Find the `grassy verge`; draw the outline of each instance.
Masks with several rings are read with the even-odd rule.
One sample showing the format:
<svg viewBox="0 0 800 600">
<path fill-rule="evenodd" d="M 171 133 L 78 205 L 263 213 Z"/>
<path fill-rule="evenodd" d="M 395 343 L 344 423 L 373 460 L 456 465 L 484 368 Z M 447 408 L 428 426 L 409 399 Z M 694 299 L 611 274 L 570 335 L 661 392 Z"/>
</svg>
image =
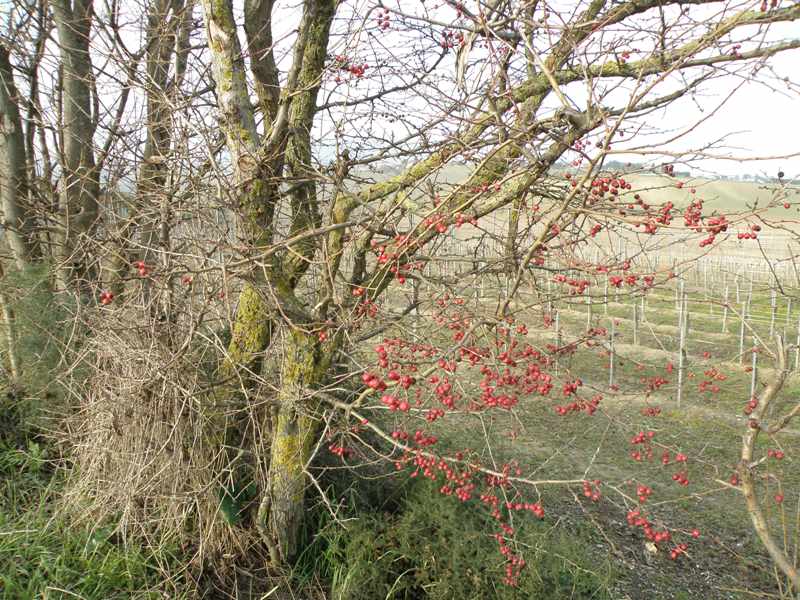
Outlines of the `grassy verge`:
<svg viewBox="0 0 800 600">
<path fill-rule="evenodd" d="M 504 562 L 493 537 L 497 525 L 482 508 L 474 503 L 463 504 L 438 493 L 433 482 L 425 480 L 410 480 L 404 485 L 392 484 L 393 491 L 380 505 L 350 510 L 343 525 L 333 521 L 321 506 L 316 513 L 315 538 L 300 560 L 295 576 L 302 582 L 319 576 L 330 582 L 330 598 L 334 600 L 411 599 L 421 598 L 440 599 L 524 598 L 537 599 L 610 599 L 617 574 L 610 560 L 597 554 L 601 549 L 589 527 L 568 530 L 531 517 L 521 519 L 514 549 L 524 553 L 528 564 L 515 588 L 503 584 Z"/>
</svg>

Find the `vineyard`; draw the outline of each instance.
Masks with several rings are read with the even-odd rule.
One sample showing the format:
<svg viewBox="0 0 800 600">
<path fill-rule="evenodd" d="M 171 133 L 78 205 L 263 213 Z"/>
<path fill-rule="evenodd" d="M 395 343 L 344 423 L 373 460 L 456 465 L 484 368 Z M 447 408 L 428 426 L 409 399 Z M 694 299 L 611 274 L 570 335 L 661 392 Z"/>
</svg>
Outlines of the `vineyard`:
<svg viewBox="0 0 800 600">
<path fill-rule="evenodd" d="M 789 260 L 776 266 L 752 256 L 748 270 L 717 257 L 697 260 L 656 289 L 609 285 L 609 276 L 592 278 L 588 286 L 577 291 L 570 273 L 539 269 L 537 288 L 522 289 L 508 309 L 510 327 L 518 344 L 530 343 L 548 357 L 555 379 L 553 393 L 540 399 L 523 397 L 504 415 L 465 412 L 463 429 L 431 428 L 455 449 L 475 444 L 476 435 L 483 437 L 487 454 L 480 458 L 501 470 L 506 461 L 523 456 L 520 481 L 537 481 L 545 472 L 551 481 L 580 474 L 595 486 L 573 485 L 577 508 L 566 506 L 563 493 L 545 485 L 537 486 L 538 497 L 558 521 L 590 518 L 604 544 L 637 574 L 623 593 L 651 593 L 677 576 L 692 580 L 704 598 L 738 598 L 742 589 L 769 591 L 782 584 L 750 529 L 748 514 L 740 493 L 737 470 L 753 398 L 758 397 L 776 374 L 775 337 L 785 340 L 791 372 L 781 393 L 791 396 L 800 392 L 800 309 L 797 286 L 777 286 L 769 274 L 792 266 Z M 798 431 L 784 430 L 779 443 L 763 435 L 756 446 L 767 467 L 763 491 L 769 523 L 784 535 L 789 552 L 795 551 L 799 474 L 788 458 L 800 449 Z M 452 284 L 430 311 L 421 310 L 411 328 L 424 341 L 453 314 L 483 314 L 496 308 L 510 285 L 503 275 L 482 278 L 483 286 L 454 273 Z M 656 516 L 656 523 L 671 530 L 673 539 L 692 542 L 681 566 L 674 565 L 675 553 L 651 542 L 631 524 L 630 515 L 644 507 Z M 464 374 L 470 369 L 459 367 L 458 388 L 465 399 L 480 393 L 479 376 Z M 651 260 L 656 269 L 679 264 L 677 256 Z M 446 344 L 446 328 L 436 335 L 440 348 Z M 711 568 L 715 574 L 713 584 L 702 575 Z"/>
</svg>

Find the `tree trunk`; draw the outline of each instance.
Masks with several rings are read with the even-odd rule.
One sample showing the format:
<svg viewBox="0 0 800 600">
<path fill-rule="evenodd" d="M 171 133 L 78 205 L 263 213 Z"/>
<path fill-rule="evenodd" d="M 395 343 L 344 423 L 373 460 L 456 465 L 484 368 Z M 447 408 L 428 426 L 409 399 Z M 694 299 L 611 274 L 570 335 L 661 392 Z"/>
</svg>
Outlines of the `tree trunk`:
<svg viewBox="0 0 800 600">
<path fill-rule="evenodd" d="M 317 441 L 319 417 L 317 413 L 319 406 L 309 391 L 323 382 L 335 350 L 332 345 L 322 346 L 316 335 L 293 328 L 286 341 L 288 346 L 281 368 L 281 384 L 277 396 L 278 410 L 274 420 L 268 474 L 268 486 L 258 516 L 260 526 L 266 533 L 272 560 L 276 563 L 285 563 L 293 559 L 298 549 L 298 539 L 304 511 L 304 501 L 307 482 L 306 469 Z"/>
<path fill-rule="evenodd" d="M 141 260 L 150 268 L 157 264 L 165 272 L 170 271 L 169 250 L 171 233 L 170 222 L 172 217 L 171 178 L 174 174 L 171 162 L 174 153 L 173 142 L 175 128 L 172 113 L 176 108 L 178 94 L 185 75 L 193 25 L 192 14 L 194 0 L 152 0 L 148 8 L 146 32 L 146 84 L 144 88 L 147 109 L 145 141 L 137 181 L 136 197 L 125 223 L 117 232 L 117 237 L 124 246 L 106 258 L 103 267 L 103 281 L 116 295 L 124 291 L 123 276 L 135 258 Z M 169 313 L 169 293 L 160 306 L 151 306 L 151 310 L 160 310 L 164 315 Z M 149 281 L 144 279 L 144 292 L 149 295 L 150 288 Z M 136 250 L 129 247 L 138 234 Z"/>
<path fill-rule="evenodd" d="M 95 160 L 93 139 L 98 119 L 91 56 L 89 51 L 93 12 L 93 0 L 77 0 L 73 3 L 62 0 L 56 0 L 52 3 L 58 34 L 63 80 L 62 84 L 63 104 L 60 127 L 63 138 L 60 160 L 63 173 L 60 192 L 61 246 L 58 256 L 62 267 L 60 275 L 61 283 L 64 287 L 77 278 L 89 276 L 91 265 L 80 243 L 82 236 L 90 231 L 95 224 L 98 214 L 99 176 Z"/>
<path fill-rule="evenodd" d="M 28 265 L 35 256 L 35 246 L 33 234 L 33 217 L 29 213 L 27 202 L 28 185 L 26 156 L 24 136 L 19 110 L 18 93 L 14 81 L 7 49 L 0 44 L 0 197 L 2 201 L 3 223 L 3 230 L 17 265 L 21 269 Z"/>
<path fill-rule="evenodd" d="M 139 256 L 147 264 L 153 263 L 159 242 L 159 223 L 162 212 L 162 205 L 165 201 L 168 171 L 167 162 L 170 149 L 172 128 L 167 90 L 169 82 L 169 70 L 175 44 L 175 19 L 170 17 L 170 6 L 163 0 L 151 3 L 148 13 L 146 68 L 148 85 L 146 89 L 147 101 L 147 133 L 138 180 L 137 193 L 140 208 L 143 248 Z"/>
<path fill-rule="evenodd" d="M 520 196 L 513 203 L 510 208 L 504 253 L 506 262 L 505 268 L 507 276 L 513 275 L 516 271 L 518 266 L 516 252 L 517 254 L 518 241 L 517 239 L 518 235 L 520 215 L 524 201 L 524 196 Z"/>
<path fill-rule="evenodd" d="M 292 64 L 284 91 L 279 94 L 278 79 L 271 48 L 271 13 L 273 3 L 267 0 L 245 1 L 247 44 L 253 55 L 251 65 L 262 115 L 267 121 L 263 138 L 257 128 L 231 2 L 202 1 L 221 121 L 234 168 L 238 199 L 237 213 L 240 241 L 249 248 L 264 248 L 273 242 L 275 209 L 286 162 L 294 185 L 290 194 L 291 216 L 290 237 L 320 225 L 309 138 L 316 107 L 316 99 L 327 55 L 328 37 L 336 6 L 334 1 L 305 0 Z M 275 564 L 285 564 L 296 555 L 303 512 L 307 466 L 316 443 L 318 414 L 309 392 L 324 381 L 337 341 L 320 342 L 309 306 L 303 305 L 294 294 L 294 288 L 305 272 L 318 247 L 318 240 L 311 238 L 291 245 L 285 256 L 273 255 L 265 269 L 252 272 L 240 295 L 223 374 L 243 386 L 225 390 L 226 395 L 249 390 L 251 373 L 259 373 L 261 358 L 273 339 L 275 327 L 283 327 L 286 333 L 275 408 L 269 424 L 261 430 L 270 432 L 268 457 L 264 460 L 267 477 L 257 516 L 257 525 Z"/>
</svg>

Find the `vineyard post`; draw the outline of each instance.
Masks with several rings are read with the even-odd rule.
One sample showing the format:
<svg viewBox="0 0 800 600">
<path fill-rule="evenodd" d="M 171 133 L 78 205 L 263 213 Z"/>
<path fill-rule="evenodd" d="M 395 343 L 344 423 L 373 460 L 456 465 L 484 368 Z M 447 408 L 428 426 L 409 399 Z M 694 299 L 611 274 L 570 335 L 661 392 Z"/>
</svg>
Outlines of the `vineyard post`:
<svg viewBox="0 0 800 600">
<path fill-rule="evenodd" d="M 614 384 L 614 366 L 615 368 L 614 359 L 615 351 L 614 347 L 615 323 L 613 319 L 611 321 L 609 336 L 609 387 L 612 387 Z"/>
<path fill-rule="evenodd" d="M 722 332 L 725 333 L 727 332 L 728 305 L 729 297 L 729 288 L 726 284 L 724 291 L 724 297 L 723 295 L 724 304 L 723 309 L 722 328 Z"/>
<path fill-rule="evenodd" d="M 592 301 L 590 291 L 589 293 L 588 288 L 585 299 L 586 306 L 587 322 L 587 330 L 591 328 L 592 312 Z"/>
<path fill-rule="evenodd" d="M 751 399 L 755 398 L 756 391 L 757 377 L 757 365 L 758 355 L 755 338 L 752 340 L 753 346 L 752 351 L 751 374 L 750 400 Z"/>
<path fill-rule="evenodd" d="M 420 283 L 419 279 L 415 277 L 412 281 L 412 300 L 414 315 L 412 323 L 412 330 L 415 338 L 418 334 L 420 320 L 419 299 L 420 295 L 419 294 Z"/>
<path fill-rule="evenodd" d="M 688 326 L 688 305 L 685 292 L 682 292 L 682 301 L 680 306 L 678 323 L 679 335 L 678 361 L 677 403 L 680 408 L 682 399 L 682 389 L 684 377 L 685 359 L 685 342 Z"/>
<path fill-rule="evenodd" d="M 745 360 L 744 355 L 744 340 L 745 332 L 746 310 L 746 306 L 744 302 L 741 305 L 741 322 L 739 340 L 739 351 L 740 363 L 743 364 Z"/>
<path fill-rule="evenodd" d="M 556 348 L 555 355 L 555 373 L 558 377 L 559 367 L 559 350 L 561 346 L 561 339 L 562 341 L 560 326 L 560 313 L 557 308 L 555 311 L 555 344 Z"/>
<path fill-rule="evenodd" d="M 646 295 L 647 295 L 646 291 L 642 294 L 641 299 L 641 306 L 640 315 L 642 322 L 646 322 Z"/>
<path fill-rule="evenodd" d="M 795 370 L 800 369 L 800 314 L 798 317 L 797 335 L 796 342 Z"/>
<path fill-rule="evenodd" d="M 787 300 L 787 305 L 786 320 L 785 318 L 787 328 L 790 324 L 791 318 L 792 303 L 792 299 L 790 296 Z"/>
<path fill-rule="evenodd" d="M 769 337 L 771 340 L 774 335 L 775 323 L 777 312 L 777 294 L 775 288 L 772 288 L 771 293 L 771 306 L 770 304 L 771 310 L 770 326 Z"/>
</svg>

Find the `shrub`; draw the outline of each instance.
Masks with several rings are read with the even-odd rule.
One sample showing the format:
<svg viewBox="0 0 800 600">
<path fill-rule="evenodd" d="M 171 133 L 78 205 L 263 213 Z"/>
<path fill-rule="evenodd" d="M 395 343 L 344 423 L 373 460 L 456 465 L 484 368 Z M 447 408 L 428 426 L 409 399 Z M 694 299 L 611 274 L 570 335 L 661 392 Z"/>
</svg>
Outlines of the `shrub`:
<svg viewBox="0 0 800 600">
<path fill-rule="evenodd" d="M 609 562 L 590 555 L 588 543 L 582 543 L 579 536 L 570 536 L 561 528 L 553 529 L 545 522 L 526 518 L 515 543 L 524 546 L 528 562 L 515 588 L 502 585 L 505 565 L 497 551 L 497 542 L 493 536 L 496 528 L 490 517 L 477 505 L 464 505 L 453 499 L 436 494 L 429 481 L 416 481 L 397 491 L 399 498 L 385 497 L 384 508 L 396 503 L 396 512 L 355 510 L 343 526 L 332 519 L 324 507 L 317 508 L 314 528 L 318 532 L 299 561 L 296 576 L 302 579 L 313 574 L 327 578 L 333 600 L 413 599 L 542 598 L 609 598 L 609 587 L 615 578 Z"/>
<path fill-rule="evenodd" d="M 100 600 L 139 598 L 161 598 L 155 587 L 164 580 L 159 567 L 172 558 L 164 548 L 157 549 L 158 555 L 132 547 L 123 547 L 117 544 L 111 526 L 90 529 L 72 526 L 54 509 L 61 479 L 49 468 L 47 447 L 29 441 L 25 449 L 0 444 L 0 594 L 2 599 L 63 598 L 77 597 Z"/>
</svg>

